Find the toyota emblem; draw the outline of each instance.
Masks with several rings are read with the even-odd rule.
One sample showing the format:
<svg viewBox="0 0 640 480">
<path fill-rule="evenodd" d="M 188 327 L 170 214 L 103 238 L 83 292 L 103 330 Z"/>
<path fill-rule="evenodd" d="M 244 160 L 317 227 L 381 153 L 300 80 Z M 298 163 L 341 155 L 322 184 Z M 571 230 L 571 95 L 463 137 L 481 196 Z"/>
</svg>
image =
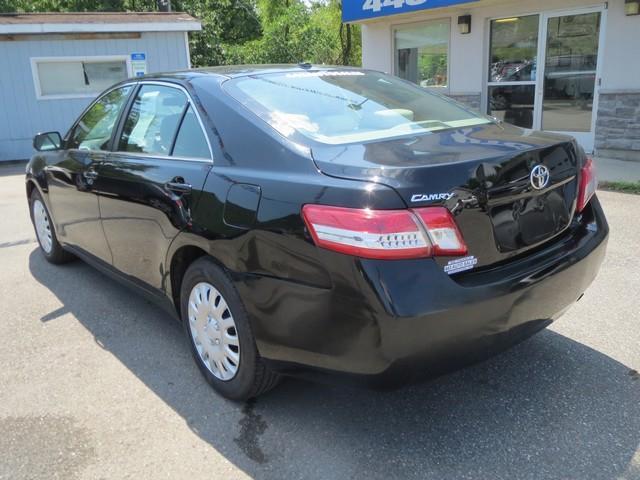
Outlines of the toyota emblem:
<svg viewBox="0 0 640 480">
<path fill-rule="evenodd" d="M 542 190 L 548 185 L 550 177 L 550 173 L 548 168 L 543 165 L 537 165 L 532 169 L 530 177 L 530 181 L 533 188 L 537 190 Z"/>
</svg>

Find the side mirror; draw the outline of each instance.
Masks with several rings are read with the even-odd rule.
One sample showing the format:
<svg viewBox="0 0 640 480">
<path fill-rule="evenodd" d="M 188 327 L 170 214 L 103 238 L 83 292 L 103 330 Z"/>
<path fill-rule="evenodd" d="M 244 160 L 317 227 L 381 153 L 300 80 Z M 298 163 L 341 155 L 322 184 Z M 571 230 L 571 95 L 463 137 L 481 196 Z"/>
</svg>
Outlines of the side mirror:
<svg viewBox="0 0 640 480">
<path fill-rule="evenodd" d="M 40 151 L 48 151 L 61 150 L 63 141 L 60 133 L 56 131 L 57 132 L 52 132 L 40 133 L 35 136 L 33 142 L 33 146 L 35 150 Z"/>
</svg>

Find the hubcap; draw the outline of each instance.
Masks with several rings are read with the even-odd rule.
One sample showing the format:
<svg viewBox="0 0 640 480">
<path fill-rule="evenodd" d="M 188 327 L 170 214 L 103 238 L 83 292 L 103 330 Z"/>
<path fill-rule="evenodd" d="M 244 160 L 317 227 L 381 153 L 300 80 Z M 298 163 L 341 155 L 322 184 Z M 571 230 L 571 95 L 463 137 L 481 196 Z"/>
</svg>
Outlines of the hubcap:
<svg viewBox="0 0 640 480">
<path fill-rule="evenodd" d="M 210 372 L 217 378 L 224 381 L 228 381 L 234 378 L 237 372 L 240 360 L 239 341 L 235 322 L 228 306 L 221 293 L 209 283 L 201 282 L 194 286 L 190 294 L 188 308 L 189 325 L 192 338 L 200 358 Z"/>
<path fill-rule="evenodd" d="M 40 200 L 35 200 L 33 203 L 33 215 L 36 233 L 40 244 L 42 248 L 46 253 L 50 253 L 52 248 L 52 235 L 50 223 L 46 210 L 43 204 Z"/>
</svg>

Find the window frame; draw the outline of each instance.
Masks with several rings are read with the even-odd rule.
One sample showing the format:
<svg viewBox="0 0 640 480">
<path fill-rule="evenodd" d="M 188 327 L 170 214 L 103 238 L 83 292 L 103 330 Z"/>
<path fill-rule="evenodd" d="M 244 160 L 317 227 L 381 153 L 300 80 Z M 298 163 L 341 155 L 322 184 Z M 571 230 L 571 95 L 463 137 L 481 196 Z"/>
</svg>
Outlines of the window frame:
<svg viewBox="0 0 640 480">
<path fill-rule="evenodd" d="M 131 101 L 133 93 L 137 91 L 137 86 L 135 82 L 129 82 L 117 84 L 111 87 L 107 90 L 103 92 L 92 101 L 82 112 L 67 132 L 63 138 L 64 149 L 68 151 L 89 152 L 107 154 L 111 153 L 113 149 L 114 134 L 118 129 L 122 118 L 123 112 L 128 111 L 129 105 Z M 68 144 L 75 130 L 80 122 L 89 111 L 106 96 L 116 90 L 128 87 L 132 87 L 121 111 L 115 122 L 108 145 L 108 149 L 99 151 L 83 150 L 76 148 L 68 148 Z"/>
<path fill-rule="evenodd" d="M 175 140 L 180 129 L 185 113 L 189 107 L 189 100 L 187 94 L 177 89 L 173 89 L 180 91 L 184 98 L 184 105 L 179 111 L 175 130 L 168 144 L 168 154 L 164 155 L 158 152 L 139 152 L 122 149 L 122 145 L 124 130 L 128 118 L 132 111 L 134 105 L 144 87 L 149 86 L 143 83 L 138 85 L 135 92 L 127 106 L 127 114 L 122 116 L 118 123 L 119 131 L 118 135 L 113 140 L 113 147 L 112 149 L 114 153 L 123 153 L 127 154 L 136 153 L 150 157 L 171 157 L 174 148 Z M 171 86 L 160 85 L 160 87 L 167 89 L 172 89 Z M 157 89 L 155 93 L 160 93 Z M 127 146 L 132 145 L 127 142 Z M 133 126 L 134 130 L 136 125 Z"/>
<path fill-rule="evenodd" d="M 536 78 L 540 72 L 540 63 L 541 54 L 540 50 L 541 42 L 540 36 L 543 13 L 528 13 L 526 14 L 519 14 L 508 16 L 491 17 L 487 19 L 488 24 L 487 31 L 487 51 L 485 64 L 483 68 L 484 80 L 486 87 L 499 86 L 509 86 L 536 85 L 538 80 L 532 80 L 512 81 L 496 82 L 490 80 L 492 44 L 492 32 L 493 23 L 502 20 L 513 18 L 538 17 L 538 36 L 536 48 Z M 488 95 L 488 87 L 486 89 Z"/>
<path fill-rule="evenodd" d="M 211 157 L 211 150 L 207 136 L 200 122 L 199 116 L 194 106 L 188 102 L 184 108 L 179 122 L 172 141 L 170 155 L 171 158 L 185 158 L 183 157 L 174 155 L 176 144 L 181 132 L 184 125 L 185 120 L 190 110 L 192 110 L 197 119 L 200 132 L 204 138 L 207 143 L 210 157 Z M 203 160 L 208 160 L 203 157 L 186 157 L 190 159 L 193 158 L 200 158 Z"/>
<path fill-rule="evenodd" d="M 62 56 L 40 57 L 30 57 L 32 76 L 37 100 L 49 100 L 72 99 L 92 98 L 101 93 L 99 92 L 80 94 L 76 93 L 72 94 L 64 94 L 46 95 L 42 93 L 40 77 L 38 65 L 44 63 L 80 62 L 91 63 L 114 62 L 125 61 L 127 74 L 130 78 L 132 74 L 131 58 L 126 55 L 116 55 L 94 56 L 89 55 L 85 56 Z"/>
<path fill-rule="evenodd" d="M 189 91 L 183 86 L 177 83 L 167 81 L 155 80 L 145 80 L 141 81 L 128 82 L 135 87 L 131 93 L 129 98 L 117 122 L 111 140 L 110 149 L 109 154 L 119 157 L 153 158 L 156 159 L 189 161 L 207 163 L 214 163 L 213 151 L 210 139 L 201 117 L 200 112 Z M 202 133 L 207 143 L 210 157 L 209 158 L 151 154 L 147 153 L 119 151 L 118 146 L 124 127 L 124 124 L 130 112 L 136 97 L 141 87 L 146 85 L 153 85 L 174 88 L 181 91 L 186 97 L 187 101 L 183 109 L 179 123 L 172 139 L 170 152 L 172 153 L 174 149 L 177 136 L 189 106 L 193 109 Z M 128 85 L 125 83 L 116 86 L 104 94 L 106 95 L 113 89 Z"/>
<path fill-rule="evenodd" d="M 436 93 L 449 94 L 451 90 L 451 47 L 453 36 L 453 24 L 452 17 L 448 16 L 443 17 L 431 18 L 423 20 L 398 23 L 391 25 L 391 43 L 392 47 L 391 51 L 392 69 L 393 75 L 400 78 L 397 70 L 397 51 L 396 32 L 405 27 L 414 27 L 431 23 L 448 23 L 449 29 L 449 34 L 447 40 L 447 87 L 428 86 L 422 87 L 418 82 L 417 86 Z"/>
</svg>

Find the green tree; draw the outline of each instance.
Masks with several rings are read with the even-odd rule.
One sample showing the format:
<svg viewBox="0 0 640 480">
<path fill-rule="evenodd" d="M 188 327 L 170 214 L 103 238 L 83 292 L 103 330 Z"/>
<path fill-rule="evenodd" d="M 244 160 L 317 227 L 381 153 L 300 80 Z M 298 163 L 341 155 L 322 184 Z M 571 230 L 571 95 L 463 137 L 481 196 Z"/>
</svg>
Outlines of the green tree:
<svg viewBox="0 0 640 480">
<path fill-rule="evenodd" d="M 312 4 L 311 25 L 315 27 L 319 33 L 314 44 L 310 45 L 311 57 L 318 63 L 329 63 L 343 65 L 361 65 L 361 36 L 360 27 L 355 25 L 342 23 L 342 0 L 323 0 Z"/>
<path fill-rule="evenodd" d="M 225 45 L 241 44 L 258 38 L 261 34 L 261 26 L 253 0 L 172 0 L 173 10 L 186 12 L 201 20 L 204 30 L 190 34 L 191 61 L 194 66 L 209 66 L 227 63 L 225 57 Z"/>
<path fill-rule="evenodd" d="M 304 33 L 309 24 L 309 9 L 299 0 L 260 0 L 257 7 L 261 28 L 261 36 L 253 41 L 224 45 L 227 54 L 226 63 L 296 63 L 304 60 L 305 50 L 304 39 Z"/>
<path fill-rule="evenodd" d="M 249 42 L 225 45 L 225 61 L 230 64 L 243 63 L 294 63 L 306 61 L 319 64 L 359 65 L 361 56 L 360 29 L 351 25 L 343 25 L 341 19 L 341 2 L 337 0 L 317 0 L 309 6 L 301 0 L 259 0 L 257 6 L 258 15 L 260 20 L 262 34 L 259 38 Z"/>
</svg>

